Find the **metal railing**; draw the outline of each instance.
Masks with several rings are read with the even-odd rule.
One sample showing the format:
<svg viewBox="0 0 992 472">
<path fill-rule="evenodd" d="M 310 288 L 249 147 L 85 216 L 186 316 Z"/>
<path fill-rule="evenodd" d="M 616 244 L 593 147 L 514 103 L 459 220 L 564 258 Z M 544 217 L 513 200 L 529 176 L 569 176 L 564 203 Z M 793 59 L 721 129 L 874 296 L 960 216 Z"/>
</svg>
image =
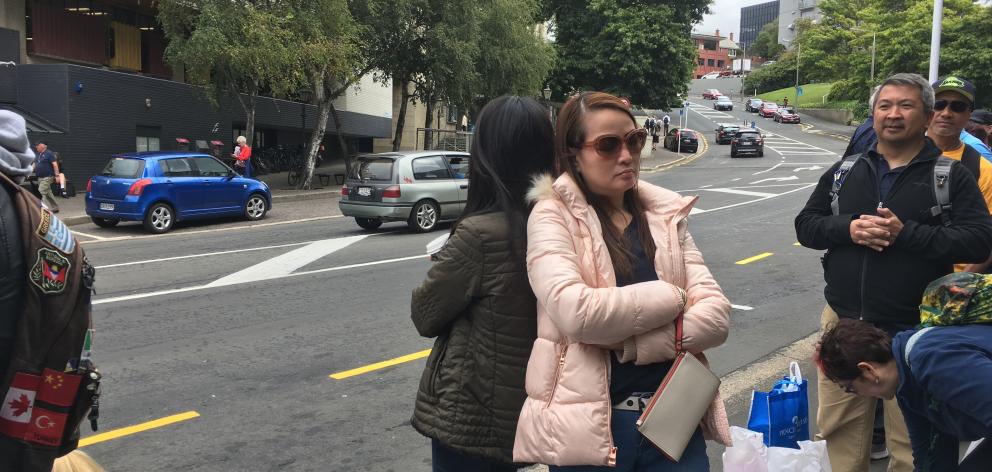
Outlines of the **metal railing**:
<svg viewBox="0 0 992 472">
<path fill-rule="evenodd" d="M 417 128 L 416 135 L 415 149 L 456 151 L 469 152 L 473 134 L 472 132 L 427 128 Z"/>
</svg>

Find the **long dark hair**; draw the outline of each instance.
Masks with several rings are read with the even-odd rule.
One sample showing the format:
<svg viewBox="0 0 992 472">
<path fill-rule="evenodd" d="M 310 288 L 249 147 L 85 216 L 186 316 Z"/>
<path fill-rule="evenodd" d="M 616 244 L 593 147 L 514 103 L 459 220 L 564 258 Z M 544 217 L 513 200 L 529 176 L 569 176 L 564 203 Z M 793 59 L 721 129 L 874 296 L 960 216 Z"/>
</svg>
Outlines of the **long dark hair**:
<svg viewBox="0 0 992 472">
<path fill-rule="evenodd" d="M 469 170 L 469 188 L 466 206 L 457 222 L 453 225 L 452 233 L 462 220 L 472 215 L 495 212 L 505 212 L 512 242 L 511 249 L 521 254 L 525 248 L 517 247 L 516 237 L 525 234 L 526 220 L 529 210 L 525 197 L 533 175 L 552 173 L 554 168 L 553 131 L 547 109 L 533 99 L 516 96 L 502 96 L 491 101 L 483 108 L 478 116 L 470 153 Z"/>
<path fill-rule="evenodd" d="M 587 133 L 584 124 L 586 114 L 591 111 L 611 109 L 622 112 L 629 116 L 635 127 L 637 123 L 628 106 L 620 98 L 601 92 L 584 92 L 569 99 L 559 113 L 555 138 L 556 167 L 562 172 L 567 173 L 578 185 L 587 201 L 595 210 L 601 225 L 605 242 L 616 272 L 627 279 L 633 272 L 633 254 L 628 242 L 612 222 L 610 216 L 614 211 L 621 210 L 612 207 L 607 200 L 589 190 L 588 186 L 577 169 L 576 157 L 587 137 Z M 637 224 L 638 237 L 648 259 L 653 260 L 657 249 L 649 229 L 644 208 L 639 199 L 637 186 L 624 193 L 623 205 Z M 639 156 L 634 156 L 635 162 L 639 162 Z M 635 172 L 640 170 L 637 164 Z"/>
</svg>

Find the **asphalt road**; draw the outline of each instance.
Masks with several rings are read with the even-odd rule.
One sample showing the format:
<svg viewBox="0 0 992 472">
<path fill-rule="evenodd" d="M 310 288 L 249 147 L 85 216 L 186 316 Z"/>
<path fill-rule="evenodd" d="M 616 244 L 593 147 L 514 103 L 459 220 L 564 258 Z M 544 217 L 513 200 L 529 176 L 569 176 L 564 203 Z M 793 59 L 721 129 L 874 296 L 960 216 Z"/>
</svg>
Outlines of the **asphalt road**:
<svg viewBox="0 0 992 472">
<path fill-rule="evenodd" d="M 98 329 L 94 351 L 105 374 L 101 429 L 110 435 L 92 437 L 84 449 L 112 470 L 268 471 L 273 470 L 354 471 L 429 471 L 429 441 L 409 427 L 414 399 L 430 340 L 418 337 L 409 320 L 409 296 L 429 267 L 423 246 L 447 228 L 428 234 L 412 234 L 401 224 L 388 224 L 376 233 L 363 232 L 351 219 L 337 217 L 336 204 L 316 201 L 279 215 L 277 225 L 251 226 L 238 222 L 184 227 L 169 235 L 146 237 L 131 228 L 76 227 L 88 235 L 83 246 L 98 270 L 94 321 Z M 641 175 L 643 179 L 700 198 L 689 227 L 708 264 L 734 305 L 730 340 L 710 356 L 715 373 L 726 377 L 815 332 L 822 303 L 822 280 L 818 253 L 796 246 L 792 221 L 821 174 L 847 144 L 833 137 L 804 133 L 799 127 L 758 119 L 767 139 L 764 158 L 729 158 L 729 146 L 712 143 L 715 125 L 755 118 L 742 110 L 715 112 L 697 96 L 688 114 L 688 127 L 703 131 L 709 149 L 671 169 Z M 393 366 L 336 379 L 328 376 L 404 356 Z"/>
</svg>

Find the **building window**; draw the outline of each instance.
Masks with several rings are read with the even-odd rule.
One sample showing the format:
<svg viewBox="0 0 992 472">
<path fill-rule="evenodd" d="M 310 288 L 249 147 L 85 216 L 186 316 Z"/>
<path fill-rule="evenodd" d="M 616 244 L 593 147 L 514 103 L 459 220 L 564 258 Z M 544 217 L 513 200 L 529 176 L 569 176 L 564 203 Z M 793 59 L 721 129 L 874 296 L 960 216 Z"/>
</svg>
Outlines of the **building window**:
<svg viewBox="0 0 992 472">
<path fill-rule="evenodd" d="M 450 123 L 457 123 L 459 118 L 458 111 L 457 107 L 452 105 L 448 105 L 447 110 L 447 121 L 450 125 Z"/>
<path fill-rule="evenodd" d="M 731 57 L 736 57 L 736 49 L 729 49 L 728 52 L 728 56 Z"/>
<path fill-rule="evenodd" d="M 717 63 L 717 67 L 723 68 L 725 64 L 725 61 L 723 60 L 718 60 Z"/>
<path fill-rule="evenodd" d="M 700 66 L 704 66 L 705 64 L 705 60 L 701 58 L 699 58 L 698 61 L 698 65 Z"/>
<path fill-rule="evenodd" d="M 136 131 L 136 151 L 140 152 L 151 151 L 160 151 L 160 143 L 161 127 L 137 126 Z"/>
<path fill-rule="evenodd" d="M 707 66 L 713 67 L 715 64 L 715 63 L 714 59 L 707 59 Z"/>
</svg>

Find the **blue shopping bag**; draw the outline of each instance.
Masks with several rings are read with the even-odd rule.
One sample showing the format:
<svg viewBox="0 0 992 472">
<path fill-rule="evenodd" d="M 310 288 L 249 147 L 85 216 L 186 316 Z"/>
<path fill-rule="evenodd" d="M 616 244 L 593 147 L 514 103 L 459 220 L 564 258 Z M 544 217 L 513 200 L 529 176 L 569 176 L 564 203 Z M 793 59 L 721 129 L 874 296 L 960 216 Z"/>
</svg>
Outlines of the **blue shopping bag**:
<svg viewBox="0 0 992 472">
<path fill-rule="evenodd" d="M 790 365 L 790 374 L 777 382 L 769 392 L 754 391 L 748 423 L 748 429 L 763 434 L 765 446 L 786 447 L 798 449 L 798 441 L 810 440 L 809 422 L 808 381 L 802 378 L 798 363 L 793 361 Z"/>
</svg>

